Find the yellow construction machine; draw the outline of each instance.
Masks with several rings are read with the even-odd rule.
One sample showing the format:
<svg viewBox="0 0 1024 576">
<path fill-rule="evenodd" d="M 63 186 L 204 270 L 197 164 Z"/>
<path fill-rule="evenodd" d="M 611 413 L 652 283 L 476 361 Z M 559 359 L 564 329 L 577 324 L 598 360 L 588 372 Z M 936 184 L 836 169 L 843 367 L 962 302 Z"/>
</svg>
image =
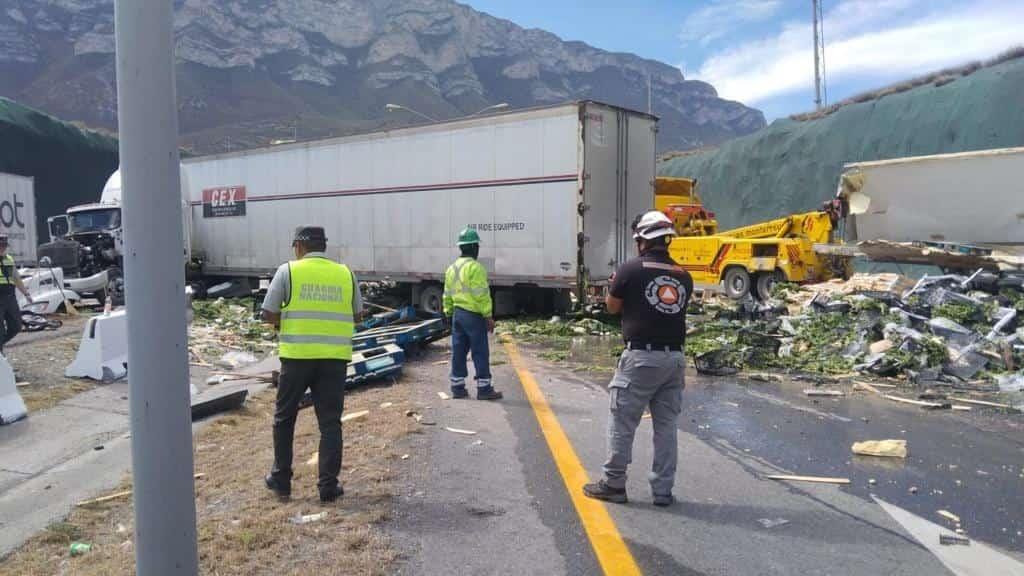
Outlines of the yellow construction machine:
<svg viewBox="0 0 1024 576">
<path fill-rule="evenodd" d="M 814 283 L 837 277 L 849 277 L 850 261 L 833 235 L 837 225 L 845 216 L 847 211 L 840 200 L 830 201 L 819 211 L 795 214 L 765 222 L 725 231 L 718 231 L 714 213 L 705 210 L 698 195 L 695 180 L 682 178 L 657 178 L 654 204 L 674 221 L 679 236 L 672 241 L 669 249 L 671 257 L 691 274 L 696 286 L 703 289 L 722 290 L 729 298 L 742 299 L 749 294 L 762 299 L 768 298 L 775 282 Z"/>
</svg>

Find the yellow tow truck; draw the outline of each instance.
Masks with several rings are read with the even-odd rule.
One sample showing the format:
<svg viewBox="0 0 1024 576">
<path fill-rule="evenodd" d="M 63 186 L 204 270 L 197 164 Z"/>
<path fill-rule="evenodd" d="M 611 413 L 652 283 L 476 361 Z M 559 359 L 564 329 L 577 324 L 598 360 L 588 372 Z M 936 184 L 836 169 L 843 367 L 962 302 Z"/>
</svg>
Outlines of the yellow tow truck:
<svg viewBox="0 0 1024 576">
<path fill-rule="evenodd" d="M 751 294 L 760 299 L 768 299 L 775 282 L 814 283 L 837 277 L 848 277 L 850 273 L 850 260 L 842 251 L 833 233 L 847 212 L 842 201 L 836 200 L 826 203 L 822 210 L 797 214 L 730 230 L 720 232 L 713 213 L 704 208 L 697 193 L 696 181 L 691 179 L 658 177 L 655 189 L 655 207 L 673 219 L 678 235 L 669 246 L 670 256 L 692 275 L 696 287 L 708 290 L 721 290 L 730 298 L 741 299 Z"/>
</svg>

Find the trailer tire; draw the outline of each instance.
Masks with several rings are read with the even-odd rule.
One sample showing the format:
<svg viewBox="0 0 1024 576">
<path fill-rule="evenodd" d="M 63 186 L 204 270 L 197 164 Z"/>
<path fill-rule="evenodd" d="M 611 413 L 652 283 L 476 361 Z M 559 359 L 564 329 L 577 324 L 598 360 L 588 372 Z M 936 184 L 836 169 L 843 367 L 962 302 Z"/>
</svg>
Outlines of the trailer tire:
<svg viewBox="0 0 1024 576">
<path fill-rule="evenodd" d="M 734 266 L 727 269 L 723 277 L 724 293 L 730 298 L 736 300 L 742 299 L 750 293 L 751 283 L 751 279 L 747 270 L 739 266 Z"/>
<path fill-rule="evenodd" d="M 440 315 L 443 311 L 443 289 L 440 285 L 434 284 L 430 284 L 422 287 L 420 291 L 419 306 L 421 310 Z"/>
<path fill-rule="evenodd" d="M 777 283 L 784 281 L 784 277 L 780 271 L 769 272 L 761 273 L 756 276 L 755 284 L 756 296 L 763 301 L 770 299 L 772 290 Z"/>
</svg>

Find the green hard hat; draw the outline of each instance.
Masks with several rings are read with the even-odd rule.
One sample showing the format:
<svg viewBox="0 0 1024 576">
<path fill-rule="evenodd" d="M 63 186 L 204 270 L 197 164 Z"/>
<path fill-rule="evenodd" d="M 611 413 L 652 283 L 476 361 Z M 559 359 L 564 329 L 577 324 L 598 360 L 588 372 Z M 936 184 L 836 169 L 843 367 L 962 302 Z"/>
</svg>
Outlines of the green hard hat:
<svg viewBox="0 0 1024 576">
<path fill-rule="evenodd" d="M 480 244 L 480 237 L 476 230 L 471 228 L 465 228 L 460 233 L 458 237 L 457 245 L 460 246 L 472 244 Z"/>
</svg>

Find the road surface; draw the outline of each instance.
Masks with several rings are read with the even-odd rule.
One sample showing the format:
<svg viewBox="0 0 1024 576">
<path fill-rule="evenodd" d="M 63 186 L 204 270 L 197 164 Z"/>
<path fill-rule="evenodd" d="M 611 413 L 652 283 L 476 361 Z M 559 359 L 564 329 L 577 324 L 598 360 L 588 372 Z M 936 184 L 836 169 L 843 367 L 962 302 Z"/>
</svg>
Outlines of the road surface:
<svg viewBox="0 0 1024 576">
<path fill-rule="evenodd" d="M 636 441 L 627 505 L 602 505 L 636 566 L 602 564 L 601 555 L 608 535 L 583 523 L 569 491 L 559 470 L 566 450 L 554 456 L 524 388 L 523 375 L 535 382 L 583 470 L 596 480 L 604 457 L 607 410 L 606 377 L 588 377 L 542 361 L 528 349 L 515 367 L 497 344 L 496 384 L 507 395 L 501 403 L 440 400 L 436 393 L 447 389 L 443 344 L 413 366 L 413 391 L 431 425 L 414 442 L 414 449 L 430 463 L 403 480 L 391 525 L 403 558 L 399 574 L 585 574 L 628 573 L 687 575 L 751 574 L 910 575 L 1023 574 L 1020 506 L 1024 503 L 1021 416 L 936 413 L 865 397 L 815 401 L 802 395 L 807 383 L 765 384 L 689 376 L 681 421 L 676 495 L 680 503 L 667 509 L 653 508 L 645 478 L 650 462 L 650 420 L 643 420 Z M 907 438 L 911 454 L 905 462 L 852 456 L 850 446 L 855 440 Z M 953 524 L 935 513 L 942 508 L 960 516 L 972 546 L 939 547 L 938 532 L 952 532 Z M 762 478 L 771 473 L 849 477 L 850 486 L 778 482 Z M 474 431 L 471 437 L 449 431 L 446 427 Z"/>
</svg>

